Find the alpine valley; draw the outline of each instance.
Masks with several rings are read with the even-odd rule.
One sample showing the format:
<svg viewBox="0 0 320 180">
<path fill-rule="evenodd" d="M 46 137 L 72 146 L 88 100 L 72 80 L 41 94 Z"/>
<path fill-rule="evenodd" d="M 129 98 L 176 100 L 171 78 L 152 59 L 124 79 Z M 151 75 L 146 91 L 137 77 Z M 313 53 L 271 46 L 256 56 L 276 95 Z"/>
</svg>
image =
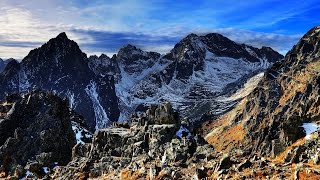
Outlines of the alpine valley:
<svg viewBox="0 0 320 180">
<path fill-rule="evenodd" d="M 211 33 L 204 35 L 190 34 L 177 43 L 169 53 L 146 52 L 131 44 L 124 46 L 112 58 L 104 54 L 97 56 L 87 56 L 74 41 L 70 40 L 63 32 L 40 47 L 31 51 L 26 57 L 19 61 L 13 59 L 5 60 L 0 59 L 0 178 L 29 179 L 207 179 L 320 179 L 320 140 L 319 136 L 320 112 L 320 27 L 314 27 L 303 36 L 299 41 L 284 57 L 269 47 L 257 48 L 249 45 L 237 43 L 217 33 Z"/>
</svg>

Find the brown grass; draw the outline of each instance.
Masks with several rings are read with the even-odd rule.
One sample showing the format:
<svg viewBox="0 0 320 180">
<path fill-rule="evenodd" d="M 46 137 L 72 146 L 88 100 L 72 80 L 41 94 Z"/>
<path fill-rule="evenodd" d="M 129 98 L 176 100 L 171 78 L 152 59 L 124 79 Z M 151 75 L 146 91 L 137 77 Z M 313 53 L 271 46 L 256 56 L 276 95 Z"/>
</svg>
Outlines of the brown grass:
<svg viewBox="0 0 320 180">
<path fill-rule="evenodd" d="M 294 148 L 301 145 L 306 142 L 305 138 L 302 138 L 296 141 L 296 142 L 289 146 L 281 153 L 277 156 L 276 157 L 274 160 L 274 162 L 279 163 L 283 163 L 284 161 L 285 156 L 287 155 L 289 151 L 290 151 Z"/>
<path fill-rule="evenodd" d="M 212 136 L 207 137 L 207 141 L 214 146 L 217 151 L 228 150 L 233 147 L 233 145 L 237 144 L 238 143 L 244 139 L 244 132 L 243 125 L 241 124 L 237 124 L 225 130 L 219 134 L 215 134 Z"/>
<path fill-rule="evenodd" d="M 301 180 L 318 180 L 320 179 L 320 175 L 313 172 L 308 172 L 305 170 L 301 171 L 299 171 L 298 175 L 298 179 Z"/>
</svg>

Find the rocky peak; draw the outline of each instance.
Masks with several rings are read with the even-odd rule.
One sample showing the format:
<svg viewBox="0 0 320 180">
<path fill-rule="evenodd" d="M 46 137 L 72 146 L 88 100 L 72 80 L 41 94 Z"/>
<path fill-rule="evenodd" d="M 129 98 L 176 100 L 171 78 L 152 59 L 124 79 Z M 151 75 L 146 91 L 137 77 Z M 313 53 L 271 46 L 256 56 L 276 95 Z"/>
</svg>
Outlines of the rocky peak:
<svg viewBox="0 0 320 180">
<path fill-rule="evenodd" d="M 118 54 L 127 53 L 142 52 L 142 50 L 131 44 L 128 44 L 126 45 L 119 50 Z"/>
<path fill-rule="evenodd" d="M 260 57 L 259 58 L 267 60 L 272 63 L 278 62 L 279 61 L 283 59 L 284 57 L 283 55 L 278 53 L 278 52 L 274 50 L 270 47 L 262 46 L 259 50 L 258 48 L 258 53 Z"/>
<path fill-rule="evenodd" d="M 217 56 L 227 57 L 231 57 L 237 59 L 241 59 L 239 58 L 245 59 L 252 62 L 261 62 L 261 60 L 265 60 L 269 62 L 274 62 L 278 61 L 283 58 L 283 56 L 269 47 L 263 47 L 260 49 L 244 44 L 241 44 L 237 43 L 222 35 L 217 33 L 211 33 L 204 36 L 201 36 L 201 40 L 206 44 L 207 48 L 209 51 Z"/>
<path fill-rule="evenodd" d="M 69 40 L 65 32 L 63 32 L 59 34 L 56 38 L 62 40 Z"/>
<path fill-rule="evenodd" d="M 236 44 L 236 43 L 224 36 L 218 33 L 210 33 L 204 36 L 201 36 L 201 39 L 205 41 L 213 43 L 218 45 L 227 44 L 231 45 Z"/>
<path fill-rule="evenodd" d="M 98 57 L 97 55 L 92 55 L 88 58 L 89 60 L 90 62 L 90 60 L 94 61 L 103 60 L 110 60 L 111 58 L 104 54 L 102 54 Z"/>
<path fill-rule="evenodd" d="M 110 57 L 106 56 L 108 55 L 102 54 L 101 54 L 99 58 L 100 59 L 110 59 Z"/>
<path fill-rule="evenodd" d="M 89 62 L 88 65 L 89 67 L 95 74 L 100 76 L 100 75 L 104 76 L 107 75 L 114 75 L 116 80 L 117 80 L 120 78 L 117 76 L 120 72 L 116 58 L 111 58 L 104 54 L 101 54 L 99 57 L 95 55 L 88 58 Z"/>
<path fill-rule="evenodd" d="M 119 61 L 125 64 L 130 64 L 134 63 L 139 60 L 143 60 L 143 61 L 151 59 L 157 59 L 161 56 L 160 55 L 159 53 L 151 52 L 146 52 L 137 47 L 130 44 L 128 44 L 120 49 L 116 57 L 118 61 Z"/>
<path fill-rule="evenodd" d="M 262 45 L 261 50 L 266 51 L 275 51 L 270 47 L 263 46 Z"/>
<path fill-rule="evenodd" d="M 172 59 L 179 62 L 185 61 L 188 62 L 194 62 L 203 60 L 205 58 L 205 54 L 206 50 L 205 46 L 198 35 L 194 34 L 190 34 L 187 36 L 174 46 L 174 47 L 171 51 L 167 56 L 170 59 Z"/>
<path fill-rule="evenodd" d="M 61 33 L 55 38 L 51 39 L 46 43 L 39 48 L 31 51 L 22 61 L 23 64 L 37 66 L 44 66 L 57 67 L 62 68 L 67 67 L 73 69 L 74 67 L 85 66 L 86 62 L 86 56 L 80 49 L 77 43 L 69 39 L 65 33 Z"/>
<path fill-rule="evenodd" d="M 302 59 L 310 57 L 319 57 L 320 55 L 320 27 L 318 26 L 317 26 L 308 31 L 299 41 L 293 48 L 292 50 L 288 52 L 287 56 L 290 58 L 295 58 Z"/>
<path fill-rule="evenodd" d="M 221 56 L 225 53 L 236 51 L 240 50 L 239 49 L 239 44 L 238 44 L 224 36 L 220 34 L 216 33 L 211 33 L 204 36 L 201 36 L 201 40 L 208 46 L 208 50 L 213 53 L 219 56 Z"/>
<path fill-rule="evenodd" d="M 72 50 L 81 51 L 77 43 L 72 40 L 70 40 L 67 36 L 65 32 L 64 32 L 62 33 L 61 33 L 55 38 L 50 39 L 49 42 L 44 45 L 45 47 L 47 44 L 47 48 L 50 48 L 52 50 L 56 50 L 53 48 L 56 48 L 58 50 L 63 50 L 62 48 L 68 49 Z"/>
<path fill-rule="evenodd" d="M 117 58 L 122 59 L 126 59 L 126 60 L 131 58 L 135 56 L 133 55 L 143 55 L 144 53 L 141 49 L 137 48 L 137 47 L 130 44 L 129 44 L 125 46 L 120 49 L 117 55 Z"/>
</svg>

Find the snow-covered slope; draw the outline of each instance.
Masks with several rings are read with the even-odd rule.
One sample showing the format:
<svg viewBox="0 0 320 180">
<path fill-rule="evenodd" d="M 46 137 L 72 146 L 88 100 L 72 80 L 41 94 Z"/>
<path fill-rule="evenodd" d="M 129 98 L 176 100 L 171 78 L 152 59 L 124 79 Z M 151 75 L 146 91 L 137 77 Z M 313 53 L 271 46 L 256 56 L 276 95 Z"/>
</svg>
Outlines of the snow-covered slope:
<svg viewBox="0 0 320 180">
<path fill-rule="evenodd" d="M 119 99 L 119 106 L 121 114 L 119 118 L 120 121 L 126 120 L 130 114 L 134 112 L 136 108 L 140 109 L 142 105 L 154 104 L 163 101 L 170 101 L 176 109 L 182 111 L 183 116 L 186 116 L 193 120 L 199 120 L 203 114 L 207 113 L 216 114 L 223 113 L 234 104 L 234 101 L 217 101 L 214 99 L 229 93 L 225 91 L 235 92 L 247 79 L 269 67 L 274 62 L 280 60 L 282 56 L 270 48 L 264 47 L 260 49 L 250 46 L 242 44 L 238 44 L 218 34 L 209 34 L 205 36 L 199 36 L 195 34 L 190 34 L 176 45 L 167 55 L 163 56 L 159 54 L 150 52 L 145 52 L 131 45 L 121 48 L 118 54 L 111 58 L 105 58 L 108 63 L 100 63 L 97 67 L 101 68 L 106 65 L 105 70 L 110 63 L 115 67 L 113 72 L 109 71 L 100 74 L 113 74 L 117 80 L 115 86 L 117 95 Z M 97 72 L 97 68 L 91 68 Z M 230 87 L 232 83 L 235 87 Z"/>
</svg>

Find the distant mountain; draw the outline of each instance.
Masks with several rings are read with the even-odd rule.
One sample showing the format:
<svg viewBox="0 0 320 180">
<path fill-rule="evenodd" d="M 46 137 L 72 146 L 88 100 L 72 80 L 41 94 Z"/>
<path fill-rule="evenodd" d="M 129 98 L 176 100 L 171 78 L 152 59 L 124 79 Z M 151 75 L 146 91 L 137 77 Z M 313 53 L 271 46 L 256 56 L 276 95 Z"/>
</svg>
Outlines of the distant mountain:
<svg viewBox="0 0 320 180">
<path fill-rule="evenodd" d="M 6 66 L 9 62 L 14 60 L 15 62 L 15 59 L 9 58 L 11 59 L 4 60 L 0 58 L 0 73 L 4 70 Z"/>
<path fill-rule="evenodd" d="M 224 112 L 234 104 L 233 102 L 216 102 L 215 99 L 219 96 L 234 92 L 250 77 L 267 68 L 277 61 L 281 60 L 284 57 L 270 48 L 266 47 L 259 49 L 243 44 L 238 44 L 219 34 L 212 34 L 203 36 L 199 36 L 195 34 L 190 34 L 181 41 L 165 56 L 152 52 L 145 52 L 138 48 L 131 45 L 127 45 L 120 50 L 117 55 L 110 58 L 103 55 L 100 57 L 94 56 L 89 59 L 93 71 L 102 76 L 114 74 L 116 81 L 115 87 L 117 95 L 120 101 L 120 120 L 126 120 L 131 113 L 141 110 L 141 107 L 167 100 L 173 103 L 174 108 L 181 110 L 183 115 L 193 120 L 197 120 L 201 119 L 202 115 L 207 113 L 216 115 Z"/>
</svg>

